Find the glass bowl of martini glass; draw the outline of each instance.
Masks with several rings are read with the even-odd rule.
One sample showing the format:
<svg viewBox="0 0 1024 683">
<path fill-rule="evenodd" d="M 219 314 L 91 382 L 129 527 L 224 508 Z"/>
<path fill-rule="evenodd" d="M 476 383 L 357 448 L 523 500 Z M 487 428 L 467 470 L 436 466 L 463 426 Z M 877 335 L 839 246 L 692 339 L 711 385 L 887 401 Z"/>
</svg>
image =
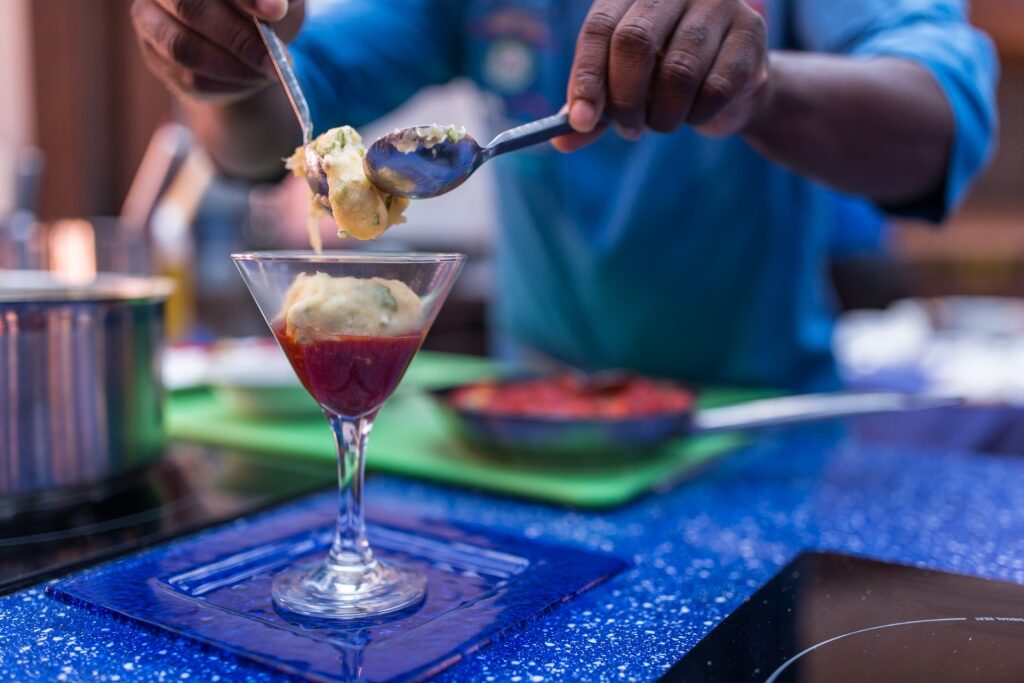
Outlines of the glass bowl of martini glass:
<svg viewBox="0 0 1024 683">
<path fill-rule="evenodd" d="M 466 257 L 460 254 L 394 254 L 367 252 L 249 252 L 232 256 L 257 304 L 305 389 L 319 404 L 333 431 L 339 462 L 339 506 L 334 540 L 325 559 L 289 568 L 275 578 L 271 592 L 279 609 L 309 617 L 345 619 L 365 618 L 397 611 L 420 602 L 426 593 L 425 577 L 409 569 L 386 564 L 375 557 L 366 535 L 363 513 L 364 452 L 376 413 L 398 385 L 461 270 Z"/>
</svg>

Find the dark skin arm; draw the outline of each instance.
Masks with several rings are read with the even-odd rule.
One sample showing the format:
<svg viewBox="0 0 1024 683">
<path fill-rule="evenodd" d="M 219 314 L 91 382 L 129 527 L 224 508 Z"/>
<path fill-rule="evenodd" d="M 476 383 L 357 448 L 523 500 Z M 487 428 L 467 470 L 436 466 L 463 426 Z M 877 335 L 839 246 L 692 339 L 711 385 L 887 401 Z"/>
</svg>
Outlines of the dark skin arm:
<svg viewBox="0 0 1024 683">
<path fill-rule="evenodd" d="M 178 96 L 191 128 L 222 171 L 229 175 L 254 180 L 274 180 L 284 173 L 282 158 L 288 156 L 301 141 L 300 130 L 252 20 L 254 16 L 272 22 L 280 37 L 287 42 L 297 34 L 304 17 L 304 0 L 135 0 L 132 6 L 132 19 L 143 57 L 150 69 Z"/>
<path fill-rule="evenodd" d="M 741 131 L 759 152 L 787 167 L 849 193 L 868 197 L 883 205 L 899 206 L 936 195 L 943 188 L 954 134 L 953 114 L 938 84 L 922 66 L 904 59 L 888 58 L 861 60 L 814 54 L 781 53 L 772 57 L 771 85 L 766 102 Z"/>
<path fill-rule="evenodd" d="M 290 105 L 276 81 L 272 85 L 239 101 L 228 104 L 217 104 L 189 99 L 182 99 L 182 106 L 191 129 L 222 172 L 228 176 L 257 182 L 278 180 L 286 173 L 283 162 L 302 142 L 301 131 Z"/>
<path fill-rule="evenodd" d="M 886 205 L 901 205 L 935 196 L 942 188 L 954 132 L 953 115 L 940 88 L 924 68 L 911 61 L 891 58 L 863 59 L 816 54 L 767 52 L 764 21 L 741 0 L 595 0 L 579 37 L 567 95 L 570 120 L 578 133 L 556 140 L 556 147 L 567 152 L 586 145 L 603 132 L 594 126 L 602 113 L 609 114 L 623 138 L 636 139 L 645 128 L 665 133 L 687 124 L 711 136 L 741 134 L 768 159 L 843 191 L 864 196 Z"/>
</svg>

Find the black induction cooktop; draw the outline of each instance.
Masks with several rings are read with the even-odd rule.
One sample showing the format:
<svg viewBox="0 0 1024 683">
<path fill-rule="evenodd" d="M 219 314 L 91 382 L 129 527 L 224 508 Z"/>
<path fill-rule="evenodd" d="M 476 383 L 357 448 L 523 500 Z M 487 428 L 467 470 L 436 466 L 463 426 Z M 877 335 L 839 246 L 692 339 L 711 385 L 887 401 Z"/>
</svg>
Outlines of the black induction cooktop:
<svg viewBox="0 0 1024 683">
<path fill-rule="evenodd" d="M 799 556 L 710 633 L 663 677 L 662 681 L 800 683 L 959 681 L 988 683 L 1024 681 L 1024 586 L 835 554 L 806 553 Z"/>
<path fill-rule="evenodd" d="M 182 444 L 173 445 L 158 464 L 136 475 L 106 482 L 86 490 L 63 492 L 11 510 L 0 509 L 0 596 L 107 559 L 238 517 L 331 485 L 336 476 L 332 464 L 264 458 Z"/>
</svg>

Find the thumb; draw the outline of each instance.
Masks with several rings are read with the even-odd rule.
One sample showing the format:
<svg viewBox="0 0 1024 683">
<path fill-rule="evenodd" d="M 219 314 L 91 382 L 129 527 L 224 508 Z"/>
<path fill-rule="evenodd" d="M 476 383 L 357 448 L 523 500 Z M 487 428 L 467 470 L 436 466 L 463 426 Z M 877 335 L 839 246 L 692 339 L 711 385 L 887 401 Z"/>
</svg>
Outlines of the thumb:
<svg viewBox="0 0 1024 683">
<path fill-rule="evenodd" d="M 279 21 L 285 17 L 288 11 L 288 0 L 234 0 L 234 4 L 244 12 L 263 20 L 270 22 L 275 22 Z"/>
</svg>

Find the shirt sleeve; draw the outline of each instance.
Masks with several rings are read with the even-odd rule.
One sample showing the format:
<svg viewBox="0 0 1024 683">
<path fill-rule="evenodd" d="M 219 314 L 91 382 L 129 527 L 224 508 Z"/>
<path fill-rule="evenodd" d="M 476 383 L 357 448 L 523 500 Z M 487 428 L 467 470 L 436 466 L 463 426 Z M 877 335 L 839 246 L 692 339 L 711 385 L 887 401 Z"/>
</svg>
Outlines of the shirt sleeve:
<svg viewBox="0 0 1024 683">
<path fill-rule="evenodd" d="M 988 37 L 968 23 L 965 2 L 960 0 L 795 0 L 793 28 L 798 42 L 804 49 L 850 55 L 859 58 L 879 56 L 901 57 L 917 62 L 930 72 L 944 93 L 954 117 L 955 134 L 943 190 L 937 195 L 911 206 L 886 208 L 890 212 L 938 222 L 959 206 L 972 182 L 991 156 L 996 125 L 995 87 L 998 71 L 994 49 Z"/>
<path fill-rule="evenodd" d="M 338 125 L 360 126 L 394 109 L 425 86 L 445 83 L 459 74 L 461 67 L 461 27 L 465 0 L 321 0 L 311 5 L 303 28 L 290 47 L 296 73 L 308 101 L 317 134 Z"/>
</svg>

